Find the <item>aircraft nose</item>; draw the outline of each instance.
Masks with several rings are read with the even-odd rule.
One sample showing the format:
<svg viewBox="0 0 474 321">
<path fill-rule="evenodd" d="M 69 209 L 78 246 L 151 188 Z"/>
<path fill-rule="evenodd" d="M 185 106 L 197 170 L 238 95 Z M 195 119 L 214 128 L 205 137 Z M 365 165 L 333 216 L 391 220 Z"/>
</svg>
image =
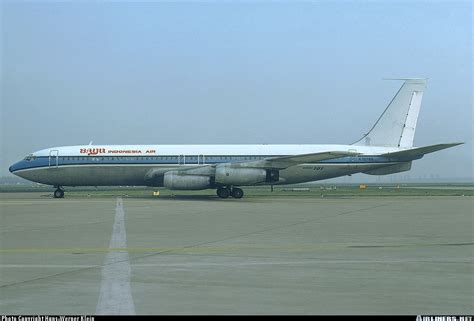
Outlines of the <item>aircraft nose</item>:
<svg viewBox="0 0 474 321">
<path fill-rule="evenodd" d="M 19 162 L 17 162 L 13 164 L 9 167 L 9 171 L 12 173 L 14 173 L 19 167 Z"/>
</svg>

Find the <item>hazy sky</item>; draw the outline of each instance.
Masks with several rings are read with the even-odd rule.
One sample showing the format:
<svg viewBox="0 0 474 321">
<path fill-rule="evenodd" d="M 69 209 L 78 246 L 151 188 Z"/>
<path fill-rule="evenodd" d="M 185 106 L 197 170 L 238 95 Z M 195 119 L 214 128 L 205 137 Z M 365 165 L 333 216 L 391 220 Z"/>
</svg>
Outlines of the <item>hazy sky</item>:
<svg viewBox="0 0 474 321">
<path fill-rule="evenodd" d="M 411 175 L 416 176 L 435 174 L 441 177 L 473 177 L 472 46 L 472 2 L 355 1 L 255 2 L 234 1 L 218 2 L 77 2 L 1 1 L 1 150 L 0 175 L 6 174 L 10 164 L 33 151 L 54 146 L 85 144 L 92 140 L 98 144 L 304 143 L 352 143 L 368 131 L 400 86 L 402 82 L 381 80 L 392 77 L 429 77 L 414 142 L 417 146 L 447 142 L 467 142 L 462 146 L 430 155 L 413 164 Z"/>
</svg>

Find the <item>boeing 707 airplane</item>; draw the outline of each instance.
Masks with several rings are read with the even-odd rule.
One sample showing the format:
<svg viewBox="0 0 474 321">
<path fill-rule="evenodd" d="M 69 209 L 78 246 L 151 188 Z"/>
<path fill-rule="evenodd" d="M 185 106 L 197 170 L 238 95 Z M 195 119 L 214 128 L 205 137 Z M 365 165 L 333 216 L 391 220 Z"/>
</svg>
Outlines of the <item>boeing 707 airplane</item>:
<svg viewBox="0 0 474 321">
<path fill-rule="evenodd" d="M 30 154 L 9 168 L 10 172 L 28 180 L 56 187 L 54 198 L 64 198 L 64 186 L 150 186 L 181 190 L 216 189 L 219 198 L 243 198 L 244 191 L 239 187 L 257 185 L 278 185 L 300 183 L 320 180 L 359 173 L 374 175 L 386 175 L 410 170 L 412 161 L 422 158 L 425 154 L 462 144 L 460 143 L 439 144 L 422 147 L 413 147 L 414 135 L 423 94 L 426 86 L 426 79 L 403 79 L 404 83 L 368 133 L 359 140 L 349 145 L 188 145 L 91 145 L 56 147 L 44 149 Z"/>
</svg>

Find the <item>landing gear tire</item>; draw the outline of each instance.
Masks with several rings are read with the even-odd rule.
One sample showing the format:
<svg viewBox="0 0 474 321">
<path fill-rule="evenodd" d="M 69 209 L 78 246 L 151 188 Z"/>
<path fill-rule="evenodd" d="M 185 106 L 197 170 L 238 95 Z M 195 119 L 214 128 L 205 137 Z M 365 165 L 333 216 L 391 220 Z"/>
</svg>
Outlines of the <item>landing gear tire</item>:
<svg viewBox="0 0 474 321">
<path fill-rule="evenodd" d="M 231 192 L 232 197 L 238 199 L 242 198 L 244 194 L 243 190 L 239 188 L 233 188 Z"/>
<path fill-rule="evenodd" d="M 218 196 L 219 197 L 224 199 L 229 197 L 231 193 L 229 189 L 225 187 L 219 187 L 216 192 Z"/>
<path fill-rule="evenodd" d="M 54 191 L 54 198 L 64 198 L 64 191 L 58 188 L 58 189 Z"/>
</svg>

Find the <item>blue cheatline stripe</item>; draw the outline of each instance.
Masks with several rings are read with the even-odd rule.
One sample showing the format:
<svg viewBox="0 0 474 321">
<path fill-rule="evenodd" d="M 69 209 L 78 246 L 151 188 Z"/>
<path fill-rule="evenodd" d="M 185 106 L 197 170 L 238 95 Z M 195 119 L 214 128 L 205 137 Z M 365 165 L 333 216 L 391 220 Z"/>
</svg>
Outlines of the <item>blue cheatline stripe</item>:
<svg viewBox="0 0 474 321">
<path fill-rule="evenodd" d="M 29 160 L 23 160 L 11 166 L 10 171 L 12 172 L 29 169 L 51 167 L 91 165 L 173 165 L 179 166 L 178 160 L 179 156 L 173 156 L 168 156 L 59 156 L 58 158 L 45 156 L 39 157 Z M 209 165 L 232 162 L 241 162 L 262 160 L 266 158 L 281 157 L 283 155 L 220 155 L 204 156 L 205 164 L 197 163 L 197 156 L 185 156 L 185 161 L 184 165 L 190 165 L 194 166 L 203 165 Z M 398 160 L 390 159 L 384 156 L 357 156 L 353 157 L 345 157 L 317 162 L 311 164 L 376 164 L 391 163 L 404 160 Z"/>
</svg>

